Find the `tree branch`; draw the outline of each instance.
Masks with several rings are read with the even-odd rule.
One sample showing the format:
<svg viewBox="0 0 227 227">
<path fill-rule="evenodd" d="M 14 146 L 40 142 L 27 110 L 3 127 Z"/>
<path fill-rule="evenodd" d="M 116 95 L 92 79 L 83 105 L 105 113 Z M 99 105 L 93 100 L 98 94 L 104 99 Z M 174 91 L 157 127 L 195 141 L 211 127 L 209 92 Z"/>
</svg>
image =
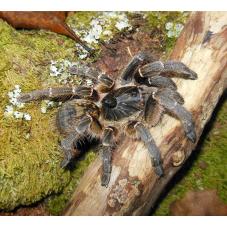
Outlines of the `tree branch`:
<svg viewBox="0 0 227 227">
<path fill-rule="evenodd" d="M 77 187 L 71 200 L 64 211 L 64 215 L 142 215 L 147 214 L 154 205 L 160 194 L 176 172 L 180 169 L 184 162 L 190 155 L 195 146 L 185 136 L 179 121 L 171 117 L 166 115 L 159 125 L 150 130 L 162 154 L 165 176 L 160 178 L 156 176 L 152 167 L 149 155 L 147 151 L 141 142 L 133 141 L 129 139 L 125 139 L 113 156 L 113 166 L 111 179 L 108 188 L 102 187 L 100 182 L 101 164 L 100 158 L 98 158 L 91 164 Z M 177 84 L 179 93 L 184 97 L 186 109 L 192 112 L 196 127 L 197 136 L 199 138 L 216 105 L 226 86 L 227 67 L 227 14 L 219 12 L 197 12 L 192 13 L 174 48 L 171 59 L 178 60 L 183 62 L 198 74 L 198 80 L 194 81 L 179 79 L 175 79 Z"/>
</svg>

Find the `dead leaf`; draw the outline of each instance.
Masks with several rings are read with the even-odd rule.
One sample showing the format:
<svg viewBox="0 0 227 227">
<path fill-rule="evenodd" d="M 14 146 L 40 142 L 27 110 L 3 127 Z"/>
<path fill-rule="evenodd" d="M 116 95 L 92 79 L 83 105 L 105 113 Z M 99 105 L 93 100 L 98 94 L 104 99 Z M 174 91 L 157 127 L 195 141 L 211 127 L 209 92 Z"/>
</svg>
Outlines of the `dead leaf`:
<svg viewBox="0 0 227 227">
<path fill-rule="evenodd" d="M 86 50 L 90 53 L 92 53 L 92 49 L 87 46 L 74 32 L 65 22 L 65 20 L 67 16 L 67 12 L 47 12 L 49 11 L 41 12 L 7 12 L 3 11 L 5 12 L 0 12 L 0 18 L 1 18 L 6 21 L 12 26 L 15 28 L 34 29 L 44 29 L 67 36 L 71 38 L 77 42 Z"/>
<path fill-rule="evenodd" d="M 218 196 L 216 190 L 204 190 L 202 191 L 190 191 L 186 193 L 185 197 L 180 200 L 177 200 L 170 205 L 170 214 L 176 216 L 218 216 L 227 215 L 227 205 L 222 202 Z"/>
</svg>

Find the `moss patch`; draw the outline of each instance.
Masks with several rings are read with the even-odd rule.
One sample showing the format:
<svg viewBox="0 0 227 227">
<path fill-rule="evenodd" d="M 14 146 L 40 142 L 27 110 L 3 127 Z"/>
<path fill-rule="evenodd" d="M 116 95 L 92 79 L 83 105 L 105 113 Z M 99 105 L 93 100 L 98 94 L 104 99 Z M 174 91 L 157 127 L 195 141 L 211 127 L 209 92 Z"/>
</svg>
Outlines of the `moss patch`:
<svg viewBox="0 0 227 227">
<path fill-rule="evenodd" d="M 96 158 L 97 155 L 98 154 L 92 151 L 90 151 L 85 154 L 85 157 L 79 161 L 76 162 L 76 166 L 74 170 L 71 173 L 71 179 L 70 183 L 66 186 L 60 194 L 50 196 L 47 200 L 46 203 L 46 208 L 50 214 L 51 213 L 53 215 L 60 215 L 67 203 L 71 197 L 73 192 L 78 184 L 81 177 L 83 176 L 84 172 L 89 164 Z"/>
<path fill-rule="evenodd" d="M 172 202 L 183 197 L 187 191 L 195 190 L 212 189 L 217 189 L 219 195 L 222 200 L 227 204 L 227 173 L 226 169 L 227 163 L 227 154 L 226 156 L 227 148 L 227 102 L 222 100 L 224 102 L 220 105 L 219 105 L 217 114 L 212 122 L 212 128 L 206 126 L 207 134 L 205 131 L 205 137 L 201 137 L 202 143 L 197 150 L 193 151 L 194 157 L 188 162 L 188 166 L 181 171 L 178 175 L 180 179 L 177 180 L 177 184 L 170 190 L 166 196 L 161 202 L 157 208 L 154 214 L 157 215 L 169 215 L 169 207 Z"/>
<path fill-rule="evenodd" d="M 65 185 L 69 182 L 70 176 L 70 172 L 59 168 L 59 164 L 62 158 L 62 154 L 58 146 L 58 140 L 59 136 L 52 124 L 56 110 L 53 110 L 47 115 L 40 113 L 40 104 L 36 103 L 27 104 L 22 110 L 26 110 L 32 117 L 32 121 L 25 121 L 12 118 L 5 118 L 4 115 L 5 106 L 8 105 L 8 92 L 14 89 L 15 84 L 21 85 L 22 91 L 29 91 L 35 89 L 39 89 L 46 86 L 46 82 L 49 75 L 49 63 L 51 59 L 68 58 L 73 58 L 73 42 L 65 37 L 48 32 L 42 31 L 31 32 L 23 31 L 18 32 L 6 23 L 0 20 L 0 57 L 1 61 L 0 66 L 0 132 L 0 142 L 1 146 L 0 155 L 0 209 L 12 209 L 19 205 L 27 205 L 39 200 L 50 193 L 61 191 Z M 60 42 L 65 43 L 61 46 Z M 30 137 L 26 137 L 29 133 Z"/>
<path fill-rule="evenodd" d="M 152 37 L 154 37 L 160 40 L 161 42 L 161 46 L 157 48 L 159 48 L 163 51 L 165 56 L 162 57 L 168 57 L 169 52 L 170 53 L 174 46 L 176 41 L 179 34 L 179 32 L 175 35 L 174 36 L 175 29 L 169 28 L 168 29 L 168 24 L 172 24 L 174 28 L 177 25 L 184 25 L 189 15 L 189 13 L 185 12 L 147 12 L 144 17 L 147 21 L 148 22 L 146 28 L 143 29 L 147 30 L 147 32 L 151 33 Z M 172 30 L 173 30 L 173 34 L 172 35 L 168 32 Z"/>
</svg>

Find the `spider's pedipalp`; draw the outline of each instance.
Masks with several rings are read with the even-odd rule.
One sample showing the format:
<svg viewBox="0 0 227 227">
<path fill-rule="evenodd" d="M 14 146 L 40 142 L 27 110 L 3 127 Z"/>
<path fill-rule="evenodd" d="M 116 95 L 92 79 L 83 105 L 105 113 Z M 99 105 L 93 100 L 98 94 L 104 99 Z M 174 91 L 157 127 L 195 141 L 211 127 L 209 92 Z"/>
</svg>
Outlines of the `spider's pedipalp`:
<svg viewBox="0 0 227 227">
<path fill-rule="evenodd" d="M 134 126 L 135 129 L 139 137 L 144 143 L 148 150 L 151 157 L 152 164 L 155 170 L 155 172 L 158 176 L 162 176 L 164 173 L 164 171 L 162 165 L 161 157 L 160 152 L 156 144 L 149 131 L 141 122 L 137 122 Z"/>
<path fill-rule="evenodd" d="M 123 71 L 121 75 L 121 81 L 122 85 L 130 83 L 133 79 L 134 75 L 139 67 L 145 64 L 150 61 L 153 61 L 153 59 L 151 55 L 147 53 L 143 52 L 141 52 L 133 57 L 131 61 L 130 61 Z"/>
<path fill-rule="evenodd" d="M 114 129 L 110 127 L 106 127 L 103 132 L 102 143 L 103 147 L 102 152 L 102 161 L 103 163 L 102 168 L 103 170 L 101 180 L 101 185 L 107 187 L 110 180 L 111 173 L 112 167 L 111 163 L 112 157 L 112 153 L 115 147 L 114 133 Z"/>
<path fill-rule="evenodd" d="M 97 81 L 99 74 L 100 76 L 101 71 L 94 68 L 92 68 L 87 65 L 74 65 L 69 68 L 69 73 L 73 75 L 76 75 L 82 77 L 87 77 L 93 80 Z"/>
<path fill-rule="evenodd" d="M 174 115 L 175 116 L 181 121 L 184 128 L 185 133 L 188 138 L 194 143 L 196 142 L 196 137 L 195 128 L 191 113 L 186 110 L 180 103 L 179 94 L 174 91 L 172 90 L 168 89 L 163 89 L 161 90 L 160 90 L 154 94 L 154 99 L 156 99 L 160 105 L 162 105 L 169 113 Z M 174 93 L 174 92 L 175 92 L 175 96 Z"/>
</svg>

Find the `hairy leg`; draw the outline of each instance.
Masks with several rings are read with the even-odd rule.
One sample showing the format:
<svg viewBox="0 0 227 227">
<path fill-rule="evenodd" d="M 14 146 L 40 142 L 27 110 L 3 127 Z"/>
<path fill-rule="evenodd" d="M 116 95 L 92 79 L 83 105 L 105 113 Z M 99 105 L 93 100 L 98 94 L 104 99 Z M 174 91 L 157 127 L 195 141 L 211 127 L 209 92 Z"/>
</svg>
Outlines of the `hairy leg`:
<svg viewBox="0 0 227 227">
<path fill-rule="evenodd" d="M 152 61 L 154 60 L 151 55 L 150 55 L 146 53 L 142 52 L 134 56 L 128 64 L 123 71 L 121 75 L 121 83 L 124 84 L 130 83 L 133 79 L 134 75 L 140 66 L 141 66 L 145 64 L 150 61 Z"/>
<path fill-rule="evenodd" d="M 174 81 L 167 77 L 161 76 L 155 76 L 151 77 L 145 78 L 144 83 L 145 85 L 154 87 L 163 88 L 169 88 L 173 90 L 176 90 L 177 88 L 176 83 L 175 85 Z"/>
<path fill-rule="evenodd" d="M 114 86 L 114 84 L 115 84 L 113 79 L 111 79 L 108 75 L 104 74 L 100 74 L 98 77 L 97 90 L 102 93 L 106 93 L 112 90 Z"/>
<path fill-rule="evenodd" d="M 161 157 L 160 152 L 157 146 L 156 145 L 154 140 L 151 135 L 149 131 L 141 122 L 137 122 L 134 126 L 135 129 L 139 137 L 144 143 L 148 150 L 151 157 L 153 167 L 154 167 L 155 172 L 158 176 L 162 176 L 164 173 L 164 171 L 162 165 Z"/>
<path fill-rule="evenodd" d="M 114 129 L 110 127 L 108 127 L 104 129 L 102 141 L 103 148 L 102 150 L 102 154 L 103 170 L 101 180 L 101 185 L 107 187 L 110 180 L 111 173 L 112 167 L 111 163 L 112 157 L 112 153 L 115 147 L 114 134 Z"/>
<path fill-rule="evenodd" d="M 197 74 L 184 64 L 182 62 L 174 61 L 168 61 L 164 63 L 163 63 L 160 61 L 157 61 L 150 63 L 143 66 L 138 69 L 140 76 L 145 77 L 162 76 L 166 76 L 181 77 L 185 79 L 190 79 L 194 80 L 197 79 Z"/>
<path fill-rule="evenodd" d="M 61 164 L 62 169 L 63 168 L 67 166 L 74 157 L 79 155 L 80 153 L 79 151 L 74 148 L 75 142 L 76 142 L 82 138 L 88 131 L 92 123 L 92 118 L 90 115 L 86 115 L 78 121 L 75 127 L 75 131 L 71 132 L 66 138 L 61 141 L 61 147 L 64 153 L 65 157 Z"/>
<path fill-rule="evenodd" d="M 19 96 L 18 101 L 23 102 L 29 102 L 35 100 L 54 99 L 60 99 L 58 100 L 69 98 L 71 97 L 84 98 L 92 97 L 93 93 L 93 89 L 89 87 L 84 86 L 80 86 L 76 87 L 65 87 L 55 88 L 51 88 L 40 90 L 36 90 L 29 93 L 24 93 Z"/>
<path fill-rule="evenodd" d="M 61 142 L 61 147 L 64 153 L 64 159 L 61 163 L 61 167 L 64 168 L 69 164 L 74 157 L 79 155 L 79 151 L 75 150 L 74 145 L 75 141 L 78 140 L 78 133 L 76 132 L 69 134 L 65 139 L 64 138 Z"/>
<path fill-rule="evenodd" d="M 149 126 L 153 126 L 152 127 L 158 124 L 164 112 L 164 108 L 160 105 L 158 103 L 152 96 L 151 94 L 146 101 L 144 111 L 144 116 L 145 120 Z"/>
<path fill-rule="evenodd" d="M 155 93 L 153 94 L 153 98 L 161 105 L 171 114 L 172 114 L 178 118 L 182 123 L 186 135 L 192 142 L 196 142 L 196 137 L 195 128 L 191 113 L 186 110 L 181 104 L 182 104 L 181 96 L 175 91 L 168 89 L 160 89 Z"/>
</svg>

